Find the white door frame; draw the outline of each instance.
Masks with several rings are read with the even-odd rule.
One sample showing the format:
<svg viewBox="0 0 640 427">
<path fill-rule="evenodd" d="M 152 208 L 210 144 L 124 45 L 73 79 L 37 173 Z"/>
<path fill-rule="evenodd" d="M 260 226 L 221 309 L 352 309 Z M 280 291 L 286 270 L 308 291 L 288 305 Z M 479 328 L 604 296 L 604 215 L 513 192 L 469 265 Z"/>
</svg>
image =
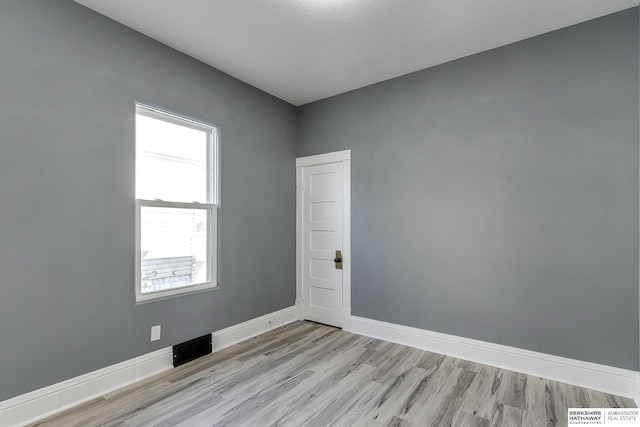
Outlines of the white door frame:
<svg viewBox="0 0 640 427">
<path fill-rule="evenodd" d="M 341 162 L 343 166 L 343 240 L 342 244 L 343 266 L 342 329 L 349 332 L 351 328 L 351 236 L 350 232 L 351 218 L 351 150 L 345 150 L 336 152 L 296 158 L 296 311 L 298 320 L 304 320 L 304 295 L 302 283 L 303 259 L 302 255 L 303 243 L 303 196 L 304 192 L 303 183 L 303 171 L 304 167 L 314 166 L 324 164 Z"/>
</svg>

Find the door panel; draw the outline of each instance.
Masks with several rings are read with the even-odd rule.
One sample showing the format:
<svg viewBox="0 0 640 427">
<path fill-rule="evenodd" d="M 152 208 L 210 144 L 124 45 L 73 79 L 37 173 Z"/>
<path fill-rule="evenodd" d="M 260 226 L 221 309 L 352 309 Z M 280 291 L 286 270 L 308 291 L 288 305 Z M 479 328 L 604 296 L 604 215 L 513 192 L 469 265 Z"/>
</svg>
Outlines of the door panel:
<svg viewBox="0 0 640 427">
<path fill-rule="evenodd" d="M 304 167 L 303 176 L 304 189 L 303 194 L 303 275 L 304 311 L 306 319 L 340 327 L 342 326 L 342 270 L 337 269 L 334 260 L 337 250 L 342 250 L 343 233 L 342 202 L 342 162 Z"/>
</svg>

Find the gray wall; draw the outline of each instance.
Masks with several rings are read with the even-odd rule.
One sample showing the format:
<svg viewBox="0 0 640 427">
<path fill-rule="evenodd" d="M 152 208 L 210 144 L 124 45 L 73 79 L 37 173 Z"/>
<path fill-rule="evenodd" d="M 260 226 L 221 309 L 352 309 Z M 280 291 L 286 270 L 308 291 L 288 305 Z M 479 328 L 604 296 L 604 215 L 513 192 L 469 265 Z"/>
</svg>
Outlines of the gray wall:
<svg viewBox="0 0 640 427">
<path fill-rule="evenodd" d="M 352 176 L 353 314 L 359 316 L 630 369 L 638 370 L 638 11 L 636 8 L 304 106 L 299 111 L 299 156 L 345 149 L 352 149 Z"/>
<path fill-rule="evenodd" d="M 0 401 L 5 399 L 292 305 L 295 297 L 294 263 L 283 263 L 282 259 L 295 259 L 294 107 L 126 28 L 68 0 L 3 0 L 0 5 L 0 278 Z M 134 302 L 134 101 L 160 106 L 221 126 L 222 177 L 220 289 L 136 306 Z M 162 340 L 150 344 L 150 326 L 162 324 Z"/>
</svg>

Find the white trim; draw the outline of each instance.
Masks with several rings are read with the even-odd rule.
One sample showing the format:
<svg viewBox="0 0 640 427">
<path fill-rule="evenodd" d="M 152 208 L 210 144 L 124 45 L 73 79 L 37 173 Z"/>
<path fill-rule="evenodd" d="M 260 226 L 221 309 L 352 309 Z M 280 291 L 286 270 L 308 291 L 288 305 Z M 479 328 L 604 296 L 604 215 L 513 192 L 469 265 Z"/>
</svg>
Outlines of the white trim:
<svg viewBox="0 0 640 427">
<path fill-rule="evenodd" d="M 351 160 L 351 150 L 344 150 L 340 151 L 309 156 L 297 158 L 296 161 L 296 168 L 302 167 L 313 166 L 323 164 L 342 162 L 342 161 Z"/>
<path fill-rule="evenodd" d="M 281 310 L 258 317 L 253 319 L 212 333 L 213 351 L 217 351 L 264 333 L 276 328 L 293 322 L 297 320 L 295 305 Z"/>
<path fill-rule="evenodd" d="M 299 320 L 304 320 L 304 295 L 302 287 L 303 281 L 302 275 L 303 269 L 303 259 L 302 255 L 303 245 L 303 208 L 304 190 L 303 167 L 297 167 L 296 170 L 296 256 L 296 301 L 296 306 Z"/>
<path fill-rule="evenodd" d="M 343 253 L 343 305 L 342 328 L 346 331 L 350 331 L 351 325 L 351 262 L 352 258 L 351 247 L 351 169 L 350 150 L 348 150 L 349 159 L 343 160 L 343 224 L 343 243 L 342 247 Z"/>
<path fill-rule="evenodd" d="M 351 319 L 351 332 L 357 334 L 392 342 L 500 368 L 532 375 L 629 398 L 636 398 L 638 378 L 638 372 L 589 362 L 582 361 L 461 337 L 354 316 Z"/>
<path fill-rule="evenodd" d="M 113 365 L 4 401 L 0 403 L 0 425 L 7 426 L 20 426 L 32 423 L 115 390 L 126 386 L 172 368 L 172 348 L 168 347 Z"/>
<path fill-rule="evenodd" d="M 640 371 L 636 376 L 636 394 L 634 400 L 637 406 L 640 407 Z"/>
<path fill-rule="evenodd" d="M 205 121 L 185 116 L 179 113 L 162 108 L 143 103 L 135 102 L 136 114 L 156 119 L 156 120 L 165 121 L 181 126 L 188 127 L 197 130 L 207 132 L 211 131 L 215 132 L 216 126 L 210 124 Z"/>
<path fill-rule="evenodd" d="M 304 177 L 303 167 L 306 167 L 332 163 L 342 163 L 343 187 L 342 191 L 343 197 L 343 240 L 342 244 L 343 262 L 342 329 L 350 332 L 351 318 L 351 260 L 352 256 L 351 249 L 351 149 L 335 152 L 303 157 L 296 159 L 296 306 L 299 320 L 304 319 L 304 293 L 302 284 L 303 262 L 302 252 L 303 248 L 303 229 Z"/>
<path fill-rule="evenodd" d="M 0 426 L 21 426 L 30 424 L 113 391 L 173 368 L 172 347 L 168 347 L 110 366 L 37 390 L 0 402 Z M 296 320 L 296 308 L 292 306 L 212 333 L 214 352 Z"/>
</svg>

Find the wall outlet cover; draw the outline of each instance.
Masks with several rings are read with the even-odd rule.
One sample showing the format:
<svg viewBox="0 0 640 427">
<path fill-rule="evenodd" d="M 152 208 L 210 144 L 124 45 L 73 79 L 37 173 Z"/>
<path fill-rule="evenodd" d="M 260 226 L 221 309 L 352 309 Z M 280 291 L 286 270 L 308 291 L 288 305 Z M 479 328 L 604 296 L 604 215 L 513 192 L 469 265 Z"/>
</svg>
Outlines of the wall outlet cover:
<svg viewBox="0 0 640 427">
<path fill-rule="evenodd" d="M 151 341 L 155 341 L 160 339 L 161 335 L 161 325 L 156 325 L 151 328 Z"/>
</svg>

